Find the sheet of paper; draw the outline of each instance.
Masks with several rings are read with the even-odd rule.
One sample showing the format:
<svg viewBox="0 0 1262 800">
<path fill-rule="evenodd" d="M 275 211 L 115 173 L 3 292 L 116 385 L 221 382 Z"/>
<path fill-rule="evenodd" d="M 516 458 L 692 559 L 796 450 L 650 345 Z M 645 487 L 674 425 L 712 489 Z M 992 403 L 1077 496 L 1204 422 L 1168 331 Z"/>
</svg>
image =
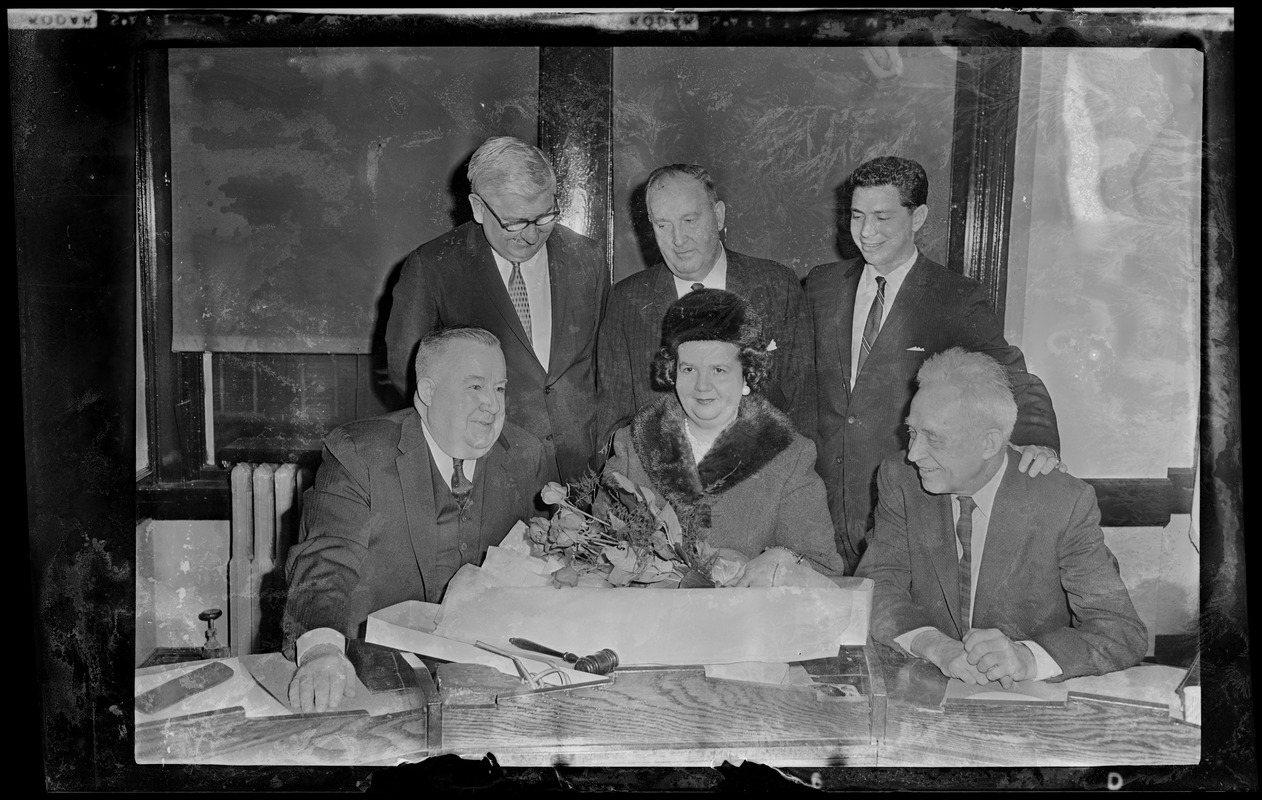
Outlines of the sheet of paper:
<svg viewBox="0 0 1262 800">
<path fill-rule="evenodd" d="M 1201 686 L 1188 686 L 1183 689 L 1182 712 L 1181 718 L 1186 722 L 1197 725 L 1201 725 Z"/>
<path fill-rule="evenodd" d="M 287 709 L 270 695 L 253 677 L 239 658 L 214 659 L 227 665 L 233 670 L 233 676 L 223 683 L 188 697 L 178 703 L 152 714 L 136 711 L 135 720 L 137 724 L 237 706 L 241 706 L 249 717 L 279 715 L 289 713 Z M 137 695 L 206 665 L 209 661 L 194 661 L 168 667 L 156 667 L 136 671 L 135 690 Z"/>
<path fill-rule="evenodd" d="M 788 662 L 835 655 L 840 645 L 863 645 L 866 641 L 873 583 L 866 579 L 850 579 L 849 588 L 780 587 L 729 589 L 626 589 L 540 588 L 504 586 L 494 574 L 467 564 L 456 574 L 447 589 L 434 634 L 469 643 L 481 640 L 498 645 L 513 637 L 526 638 L 555 649 L 586 655 L 605 648 L 615 650 L 622 666 L 719 664 L 751 661 Z"/>
<path fill-rule="evenodd" d="M 791 664 L 780 685 L 789 686 L 807 686 L 816 684 L 814 679 L 801 664 Z"/>
<path fill-rule="evenodd" d="M 1172 716 L 1182 717 L 1182 703 L 1176 690 L 1186 671 L 1182 668 L 1162 665 L 1143 664 L 1101 676 L 1087 676 L 1069 679 L 1061 683 L 1071 692 L 1161 705 L 1165 705 Z"/>
<path fill-rule="evenodd" d="M 721 680 L 772 685 L 781 685 L 784 681 L 789 672 L 789 664 L 785 663 L 750 662 L 741 662 L 728 664 L 705 665 L 705 674 L 707 678 Z"/>
<path fill-rule="evenodd" d="M 243 655 L 241 661 L 260 685 L 264 688 L 291 714 L 301 713 L 300 709 L 291 705 L 288 698 L 289 685 L 297 669 L 296 665 L 279 653 Z M 354 672 L 349 677 L 354 689 L 354 696 L 344 696 L 335 710 L 340 712 L 358 710 L 367 711 L 371 716 L 408 710 L 422 705 L 419 693 L 389 691 L 376 693 L 371 692 Z"/>
<path fill-rule="evenodd" d="M 944 706 L 960 704 L 992 704 L 1025 705 L 1045 704 L 1062 705 L 1066 703 L 1069 690 L 1061 683 L 1048 683 L 1040 681 L 1024 681 L 1014 683 L 1011 688 L 1005 689 L 997 682 L 985 685 L 968 684 L 958 679 L 951 679 L 947 685 L 943 701 Z"/>
</svg>

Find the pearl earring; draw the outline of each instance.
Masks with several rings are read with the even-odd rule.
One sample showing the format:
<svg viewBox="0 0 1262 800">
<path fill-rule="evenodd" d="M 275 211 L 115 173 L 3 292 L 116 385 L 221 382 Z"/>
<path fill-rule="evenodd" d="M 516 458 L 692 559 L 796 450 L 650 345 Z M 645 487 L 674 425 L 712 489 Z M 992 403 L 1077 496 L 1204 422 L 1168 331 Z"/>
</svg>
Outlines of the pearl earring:
<svg viewBox="0 0 1262 800">
<path fill-rule="evenodd" d="M 748 396 L 750 393 L 750 388 L 748 385 L 744 385 L 742 391 L 742 396 Z"/>
</svg>

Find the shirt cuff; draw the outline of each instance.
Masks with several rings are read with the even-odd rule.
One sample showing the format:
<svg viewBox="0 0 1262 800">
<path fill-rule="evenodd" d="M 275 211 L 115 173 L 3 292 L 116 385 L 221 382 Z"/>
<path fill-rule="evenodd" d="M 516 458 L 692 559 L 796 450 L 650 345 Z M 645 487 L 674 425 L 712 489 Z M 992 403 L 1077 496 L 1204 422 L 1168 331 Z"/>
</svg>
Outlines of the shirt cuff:
<svg viewBox="0 0 1262 800">
<path fill-rule="evenodd" d="M 339 632 L 330 628 L 316 628 L 301 635 L 295 642 L 296 652 L 295 665 L 301 665 L 306 652 L 315 646 L 322 644 L 333 644 L 341 651 L 345 651 L 346 638 Z"/>
<path fill-rule="evenodd" d="M 1055 677 L 1062 674 L 1062 670 L 1056 661 L 1049 655 L 1045 649 L 1034 641 L 1022 640 L 1020 643 L 1026 646 L 1034 656 L 1036 664 L 1035 673 L 1032 679 L 1040 681 Z"/>
<path fill-rule="evenodd" d="M 938 630 L 932 626 L 923 626 L 912 630 L 897 637 L 893 641 L 900 646 L 905 652 L 914 657 L 920 658 L 921 657 L 912 651 L 911 646 L 918 635 L 926 631 L 933 631 Z"/>
</svg>

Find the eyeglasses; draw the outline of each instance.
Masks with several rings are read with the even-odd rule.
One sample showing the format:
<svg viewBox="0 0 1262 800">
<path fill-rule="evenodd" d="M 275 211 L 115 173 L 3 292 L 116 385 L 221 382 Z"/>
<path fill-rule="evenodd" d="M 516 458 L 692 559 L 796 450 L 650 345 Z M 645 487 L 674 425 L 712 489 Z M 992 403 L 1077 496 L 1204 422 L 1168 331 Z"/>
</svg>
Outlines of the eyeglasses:
<svg viewBox="0 0 1262 800">
<path fill-rule="evenodd" d="M 554 197 L 554 206 L 552 210 L 531 220 L 518 220 L 510 222 L 503 221 L 482 196 L 474 194 L 491 214 L 503 230 L 507 232 L 519 232 L 531 225 L 541 228 L 549 225 L 555 222 L 559 216 L 559 210 L 556 206 Z"/>
</svg>

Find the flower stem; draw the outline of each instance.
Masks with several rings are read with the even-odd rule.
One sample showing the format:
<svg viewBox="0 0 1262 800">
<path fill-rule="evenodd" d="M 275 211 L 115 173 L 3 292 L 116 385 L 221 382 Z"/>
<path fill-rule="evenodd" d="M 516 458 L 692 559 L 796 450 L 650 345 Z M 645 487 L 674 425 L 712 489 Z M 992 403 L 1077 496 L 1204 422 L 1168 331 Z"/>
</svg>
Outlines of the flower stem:
<svg viewBox="0 0 1262 800">
<path fill-rule="evenodd" d="M 578 508 L 567 500 L 562 502 L 563 506 L 591 520 L 607 527 L 612 525 Z"/>
</svg>

